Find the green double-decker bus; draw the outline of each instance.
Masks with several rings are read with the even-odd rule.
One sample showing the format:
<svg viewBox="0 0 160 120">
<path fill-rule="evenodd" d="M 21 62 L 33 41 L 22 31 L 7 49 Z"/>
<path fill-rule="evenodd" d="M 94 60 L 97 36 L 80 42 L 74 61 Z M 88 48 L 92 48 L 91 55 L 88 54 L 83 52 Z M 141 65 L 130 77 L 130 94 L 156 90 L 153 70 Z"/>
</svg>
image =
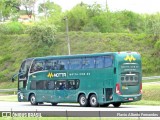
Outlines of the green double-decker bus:
<svg viewBox="0 0 160 120">
<path fill-rule="evenodd" d="M 139 53 L 135 52 L 104 52 L 106 53 L 86 54 L 75 55 L 57 56 L 52 56 L 31 58 L 25 59 L 22 63 L 18 74 L 18 101 L 21 102 L 30 101 L 32 105 L 36 105 L 41 104 L 45 102 L 50 103 L 53 105 L 57 105 L 59 103 L 78 103 L 82 106 L 89 106 L 93 107 L 100 106 L 107 106 L 112 103 L 114 107 L 120 107 L 121 103 L 132 102 L 141 100 L 142 94 L 142 78 L 141 61 L 141 57 Z M 14 80 L 15 75 L 12 79 Z"/>
</svg>

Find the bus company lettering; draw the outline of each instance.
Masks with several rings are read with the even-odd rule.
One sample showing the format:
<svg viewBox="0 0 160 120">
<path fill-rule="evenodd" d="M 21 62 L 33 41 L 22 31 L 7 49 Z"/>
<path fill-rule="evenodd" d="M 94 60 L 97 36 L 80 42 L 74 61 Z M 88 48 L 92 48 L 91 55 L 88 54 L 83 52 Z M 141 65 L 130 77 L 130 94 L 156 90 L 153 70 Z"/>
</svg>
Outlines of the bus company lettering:
<svg viewBox="0 0 160 120">
<path fill-rule="evenodd" d="M 65 73 L 55 73 L 49 72 L 47 76 L 47 77 L 51 78 L 56 77 L 66 77 L 68 75 Z"/>
</svg>

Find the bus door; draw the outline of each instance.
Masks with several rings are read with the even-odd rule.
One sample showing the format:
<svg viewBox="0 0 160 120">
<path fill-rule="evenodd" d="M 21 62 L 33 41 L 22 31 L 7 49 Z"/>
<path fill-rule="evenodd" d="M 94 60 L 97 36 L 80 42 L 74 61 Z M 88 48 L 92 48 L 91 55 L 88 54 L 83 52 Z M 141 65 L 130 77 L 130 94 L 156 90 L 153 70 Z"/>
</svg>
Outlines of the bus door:
<svg viewBox="0 0 160 120">
<path fill-rule="evenodd" d="M 30 65 L 32 61 L 32 59 L 28 59 L 24 61 L 23 61 L 21 65 L 21 67 L 18 74 L 18 101 L 24 101 L 24 97 L 23 99 L 24 95 L 23 94 L 26 90 L 28 77 L 28 73 Z"/>
<path fill-rule="evenodd" d="M 55 80 L 55 85 L 54 96 L 55 102 L 66 102 L 67 100 L 66 99 L 68 95 L 67 90 L 66 80 L 57 80 L 56 82 Z"/>
<path fill-rule="evenodd" d="M 105 80 L 103 84 L 104 84 L 103 91 L 103 93 L 105 97 L 105 99 L 104 97 L 105 101 L 109 101 L 113 100 L 113 79 L 108 79 L 106 80 Z"/>
</svg>

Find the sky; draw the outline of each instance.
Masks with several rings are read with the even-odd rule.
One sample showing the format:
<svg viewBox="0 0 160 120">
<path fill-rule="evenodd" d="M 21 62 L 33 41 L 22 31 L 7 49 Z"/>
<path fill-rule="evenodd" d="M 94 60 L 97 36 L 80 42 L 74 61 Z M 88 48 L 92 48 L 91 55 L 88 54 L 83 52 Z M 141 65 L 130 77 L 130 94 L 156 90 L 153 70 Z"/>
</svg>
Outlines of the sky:
<svg viewBox="0 0 160 120">
<path fill-rule="evenodd" d="M 90 5 L 94 4 L 96 1 L 96 3 L 101 4 L 102 7 L 105 7 L 106 3 L 106 1 L 107 1 L 108 7 L 109 5 L 109 10 L 113 11 L 126 10 L 130 10 L 134 12 L 141 13 L 147 13 L 151 14 L 153 13 L 160 12 L 160 0 L 55 0 L 50 0 L 61 6 L 63 11 L 72 9 L 75 5 L 81 2 L 81 1 Z M 45 1 L 47 0 L 38 0 L 40 2 Z"/>
</svg>

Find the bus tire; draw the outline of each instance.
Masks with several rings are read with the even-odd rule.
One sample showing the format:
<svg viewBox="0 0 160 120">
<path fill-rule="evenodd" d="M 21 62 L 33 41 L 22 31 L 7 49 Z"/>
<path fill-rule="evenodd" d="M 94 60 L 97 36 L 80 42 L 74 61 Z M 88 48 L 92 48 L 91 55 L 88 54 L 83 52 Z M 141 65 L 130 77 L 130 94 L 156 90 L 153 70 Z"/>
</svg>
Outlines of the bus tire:
<svg viewBox="0 0 160 120">
<path fill-rule="evenodd" d="M 100 105 L 100 107 L 108 107 L 109 105 L 107 102 L 106 104 Z"/>
<path fill-rule="evenodd" d="M 94 94 L 92 94 L 89 99 L 90 106 L 92 107 L 96 107 L 100 104 L 98 104 L 97 96 Z"/>
<path fill-rule="evenodd" d="M 37 101 L 36 103 L 36 98 L 34 94 L 33 93 L 30 97 L 30 101 L 31 105 L 38 105 Z"/>
<path fill-rule="evenodd" d="M 119 102 L 115 103 L 113 103 L 113 106 L 116 107 L 120 107 L 121 103 Z"/>
<path fill-rule="evenodd" d="M 53 103 L 55 102 L 51 103 L 53 107 L 54 106 L 55 106 L 59 103 Z"/>
<path fill-rule="evenodd" d="M 82 93 L 79 97 L 79 102 L 80 106 L 84 107 L 88 106 L 88 101 L 85 95 L 83 94 Z"/>
</svg>

